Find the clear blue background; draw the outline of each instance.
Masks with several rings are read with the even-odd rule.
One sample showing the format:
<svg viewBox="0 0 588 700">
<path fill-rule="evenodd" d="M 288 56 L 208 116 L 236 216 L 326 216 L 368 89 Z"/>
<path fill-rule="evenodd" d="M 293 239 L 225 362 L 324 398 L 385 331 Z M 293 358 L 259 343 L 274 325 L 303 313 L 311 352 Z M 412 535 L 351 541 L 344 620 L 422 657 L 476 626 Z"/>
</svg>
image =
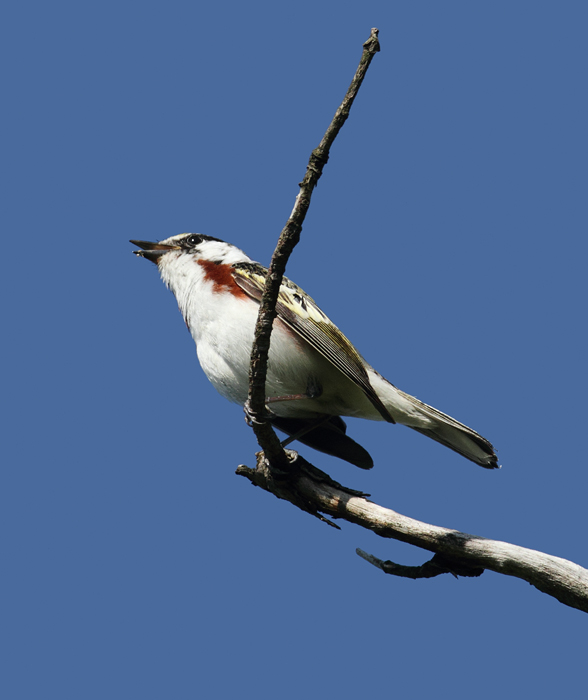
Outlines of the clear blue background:
<svg viewBox="0 0 588 700">
<path fill-rule="evenodd" d="M 256 444 L 240 409 L 217 396 L 198 366 L 192 341 L 154 266 L 132 256 L 128 238 L 158 239 L 191 230 L 230 240 L 266 264 L 294 202 L 310 151 L 317 145 L 347 88 L 372 25 L 380 28 L 381 47 L 319 185 L 288 273 L 315 298 L 372 363 L 395 384 L 478 429 L 496 445 L 504 469 L 491 473 L 405 428 L 351 420 L 350 433 L 371 450 L 377 467 L 369 474 L 308 450 L 305 455 L 349 486 L 369 491 L 378 503 L 425 521 L 537 549 L 588 565 L 586 410 L 587 56 L 585 2 L 225 2 L 7 2 L 0 19 L 2 66 L 2 166 L 3 430 L 0 498 L 2 698 L 152 698 L 453 697 L 569 697 L 586 692 L 587 618 L 519 580 L 487 572 L 479 579 L 408 581 L 385 576 L 354 555 L 355 547 L 407 564 L 424 562 L 428 554 L 344 523 L 339 533 L 233 475 L 238 463 L 253 465 Z"/>
</svg>

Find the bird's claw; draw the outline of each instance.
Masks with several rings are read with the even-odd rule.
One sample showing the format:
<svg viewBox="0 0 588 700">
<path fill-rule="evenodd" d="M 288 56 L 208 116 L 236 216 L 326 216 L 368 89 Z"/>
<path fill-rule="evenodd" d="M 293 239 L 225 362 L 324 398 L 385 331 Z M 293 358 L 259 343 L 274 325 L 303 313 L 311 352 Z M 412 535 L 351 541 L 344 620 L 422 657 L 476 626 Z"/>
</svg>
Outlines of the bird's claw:
<svg viewBox="0 0 588 700">
<path fill-rule="evenodd" d="M 252 410 L 250 404 L 249 400 L 246 400 L 244 407 L 245 418 L 247 425 L 251 427 L 254 425 L 261 425 L 265 422 L 262 415 Z"/>
</svg>

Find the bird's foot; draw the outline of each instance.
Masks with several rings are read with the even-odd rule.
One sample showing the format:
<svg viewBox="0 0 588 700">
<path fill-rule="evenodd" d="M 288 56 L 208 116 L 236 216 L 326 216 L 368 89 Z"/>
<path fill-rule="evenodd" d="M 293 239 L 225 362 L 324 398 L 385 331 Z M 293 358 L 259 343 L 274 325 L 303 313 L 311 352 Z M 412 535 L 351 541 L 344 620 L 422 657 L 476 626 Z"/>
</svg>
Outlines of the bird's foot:
<svg viewBox="0 0 588 700">
<path fill-rule="evenodd" d="M 245 418 L 247 425 L 251 427 L 254 425 L 261 425 L 265 422 L 264 415 L 254 411 L 251 408 L 249 400 L 247 399 L 243 407 L 244 408 Z"/>
</svg>

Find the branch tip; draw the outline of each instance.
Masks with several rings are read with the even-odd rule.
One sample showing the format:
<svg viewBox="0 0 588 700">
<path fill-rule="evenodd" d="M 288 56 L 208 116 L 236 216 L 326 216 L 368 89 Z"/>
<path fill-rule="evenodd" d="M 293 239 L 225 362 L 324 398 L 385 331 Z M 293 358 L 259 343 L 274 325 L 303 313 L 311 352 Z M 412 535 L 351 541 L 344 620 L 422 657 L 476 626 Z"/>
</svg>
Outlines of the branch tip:
<svg viewBox="0 0 588 700">
<path fill-rule="evenodd" d="M 369 39 L 364 42 L 363 47 L 367 50 L 373 53 L 380 51 L 380 46 L 378 38 L 379 33 L 379 29 L 372 27 Z"/>
</svg>

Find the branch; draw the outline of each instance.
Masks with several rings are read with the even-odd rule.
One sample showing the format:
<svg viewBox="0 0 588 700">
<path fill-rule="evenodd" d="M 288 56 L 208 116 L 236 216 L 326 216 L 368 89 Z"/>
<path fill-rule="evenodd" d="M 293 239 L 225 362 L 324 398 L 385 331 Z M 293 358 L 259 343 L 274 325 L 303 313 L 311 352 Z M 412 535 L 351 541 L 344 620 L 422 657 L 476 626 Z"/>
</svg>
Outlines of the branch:
<svg viewBox="0 0 588 700">
<path fill-rule="evenodd" d="M 523 579 L 566 605 L 588 612 L 588 570 L 566 560 L 529 549 L 423 523 L 372 503 L 363 493 L 346 488 L 290 450 L 285 451 L 265 417 L 265 386 L 271 330 L 276 315 L 275 306 L 286 264 L 293 249 L 298 242 L 313 190 L 328 159 L 331 145 L 349 115 L 349 111 L 373 57 L 379 49 L 378 29 L 372 29 L 371 36 L 365 43 L 359 66 L 345 97 L 318 147 L 313 151 L 292 212 L 281 234 L 269 268 L 257 322 L 251 358 L 249 393 L 246 410 L 259 443 L 264 452 L 258 454 L 256 470 L 240 464 L 236 473 L 246 477 L 253 483 L 335 527 L 323 514 L 343 519 L 371 530 L 382 537 L 403 541 L 434 553 L 434 557 L 420 567 L 409 567 L 385 561 L 359 550 L 360 556 L 387 573 L 410 578 L 429 578 L 445 573 L 463 576 L 480 576 L 486 569 Z"/>
<path fill-rule="evenodd" d="M 359 555 L 387 573 L 410 578 L 429 578 L 445 573 L 463 576 L 480 576 L 486 569 L 523 579 L 538 589 L 571 607 L 588 612 L 588 570 L 570 561 L 540 552 L 504 542 L 496 541 L 417 521 L 367 500 L 366 495 L 345 488 L 298 456 L 291 464 L 287 478 L 276 480 L 266 468 L 250 469 L 242 465 L 237 470 L 237 474 L 247 477 L 252 483 L 322 519 L 325 514 L 337 519 L 344 519 L 374 532 L 379 536 L 406 542 L 436 554 L 432 559 L 420 567 L 405 567 L 389 561 L 384 561 L 358 550 Z"/>
<path fill-rule="evenodd" d="M 289 461 L 281 444 L 271 426 L 265 419 L 265 387 L 271 330 L 276 314 L 275 308 L 280 287 L 288 259 L 299 240 L 303 222 L 309 207 L 313 190 L 316 186 L 329 157 L 330 147 L 348 117 L 352 105 L 375 53 L 379 51 L 378 29 L 373 28 L 369 39 L 363 45 L 364 49 L 356 73 L 344 98 L 318 147 L 312 153 L 291 214 L 281 233 L 269 267 L 255 330 L 255 338 L 251 355 L 248 398 L 246 412 L 258 441 L 273 469 L 285 473 L 289 470 Z"/>
</svg>

